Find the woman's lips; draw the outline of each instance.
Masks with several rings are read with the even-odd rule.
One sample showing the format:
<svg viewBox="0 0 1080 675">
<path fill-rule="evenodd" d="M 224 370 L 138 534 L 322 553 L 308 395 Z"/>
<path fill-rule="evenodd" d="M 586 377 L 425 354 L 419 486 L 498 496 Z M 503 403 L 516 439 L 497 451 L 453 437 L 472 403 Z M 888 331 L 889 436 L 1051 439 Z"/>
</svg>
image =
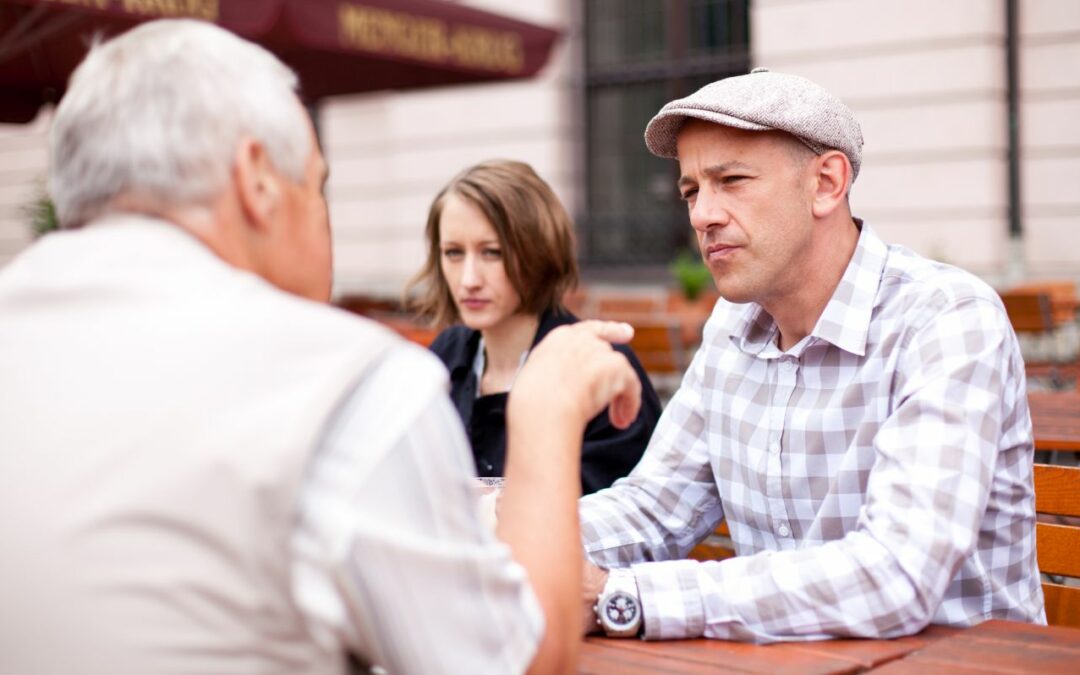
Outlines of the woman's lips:
<svg viewBox="0 0 1080 675">
<path fill-rule="evenodd" d="M 471 310 L 478 310 L 483 308 L 487 305 L 489 301 L 481 299 L 468 298 L 461 301 L 462 306 Z"/>
</svg>

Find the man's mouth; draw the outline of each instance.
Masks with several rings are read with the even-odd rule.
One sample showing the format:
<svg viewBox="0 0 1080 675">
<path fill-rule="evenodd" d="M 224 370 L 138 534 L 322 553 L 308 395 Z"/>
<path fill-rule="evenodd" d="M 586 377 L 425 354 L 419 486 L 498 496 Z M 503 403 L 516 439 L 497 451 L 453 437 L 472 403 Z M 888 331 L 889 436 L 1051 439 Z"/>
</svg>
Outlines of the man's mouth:
<svg viewBox="0 0 1080 675">
<path fill-rule="evenodd" d="M 711 262 L 723 260 L 725 259 L 735 252 L 739 247 L 723 244 L 715 244 L 706 247 L 706 253 L 705 258 L 707 262 Z"/>
</svg>

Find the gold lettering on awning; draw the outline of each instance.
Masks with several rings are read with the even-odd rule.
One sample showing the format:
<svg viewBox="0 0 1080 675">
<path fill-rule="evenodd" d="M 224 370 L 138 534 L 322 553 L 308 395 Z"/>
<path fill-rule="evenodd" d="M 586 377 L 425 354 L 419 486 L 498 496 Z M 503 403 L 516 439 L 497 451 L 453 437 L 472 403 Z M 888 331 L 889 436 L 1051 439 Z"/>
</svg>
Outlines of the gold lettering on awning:
<svg viewBox="0 0 1080 675">
<path fill-rule="evenodd" d="M 520 34 L 472 26 L 457 26 L 452 31 L 444 20 L 351 3 L 344 2 L 339 5 L 339 38 L 344 45 L 373 53 L 405 57 L 427 62 L 514 74 L 521 72 L 524 67 L 524 49 Z"/>
<path fill-rule="evenodd" d="M 63 4 L 95 9 L 102 10 L 108 8 L 111 0 L 57 0 Z"/>
<path fill-rule="evenodd" d="M 153 17 L 186 17 L 202 19 L 209 21 L 217 21 L 219 14 L 218 0 L 121 0 L 120 5 L 125 12 Z"/>
</svg>

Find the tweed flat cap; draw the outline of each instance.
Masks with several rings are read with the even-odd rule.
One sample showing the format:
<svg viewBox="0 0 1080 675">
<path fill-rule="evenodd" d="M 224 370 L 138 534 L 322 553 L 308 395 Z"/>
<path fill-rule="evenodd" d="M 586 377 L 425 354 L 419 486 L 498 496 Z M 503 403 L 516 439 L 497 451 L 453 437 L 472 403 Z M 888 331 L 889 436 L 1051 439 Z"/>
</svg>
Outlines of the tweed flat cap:
<svg viewBox="0 0 1080 675">
<path fill-rule="evenodd" d="M 860 170 L 863 139 L 860 126 L 851 110 L 835 96 L 814 82 L 799 76 L 771 72 L 764 68 L 755 68 L 749 74 L 725 78 L 707 85 L 687 97 L 669 102 L 650 121 L 645 131 L 645 141 L 650 151 L 660 157 L 677 158 L 676 138 L 687 118 L 695 118 L 721 125 L 754 131 L 777 130 L 793 135 L 818 155 L 831 148 L 843 152 L 852 164 L 854 180 Z"/>
</svg>

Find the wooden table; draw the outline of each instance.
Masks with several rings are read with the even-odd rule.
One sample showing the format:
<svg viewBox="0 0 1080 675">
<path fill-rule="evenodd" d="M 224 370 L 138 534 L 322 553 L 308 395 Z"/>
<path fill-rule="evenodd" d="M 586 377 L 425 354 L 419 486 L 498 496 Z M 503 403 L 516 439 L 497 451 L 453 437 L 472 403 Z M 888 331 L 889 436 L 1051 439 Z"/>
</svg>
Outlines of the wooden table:
<svg viewBox="0 0 1080 675">
<path fill-rule="evenodd" d="M 1028 401 L 1033 425 L 1035 450 L 1080 451 L 1080 391 L 1055 392 L 1041 391 L 1028 392 Z"/>
<path fill-rule="evenodd" d="M 1080 630 L 1039 626 L 1003 621 L 991 621 L 969 630 L 932 626 L 916 636 L 891 640 L 841 640 L 807 643 L 783 643 L 771 645 L 754 645 L 701 639 L 661 642 L 650 642 L 592 637 L 586 639 L 581 652 L 579 673 L 595 674 L 612 673 L 714 673 L 719 671 L 742 673 L 793 673 L 822 675 L 866 672 L 925 675 L 960 672 L 1005 673 L 1080 673 Z"/>
</svg>

